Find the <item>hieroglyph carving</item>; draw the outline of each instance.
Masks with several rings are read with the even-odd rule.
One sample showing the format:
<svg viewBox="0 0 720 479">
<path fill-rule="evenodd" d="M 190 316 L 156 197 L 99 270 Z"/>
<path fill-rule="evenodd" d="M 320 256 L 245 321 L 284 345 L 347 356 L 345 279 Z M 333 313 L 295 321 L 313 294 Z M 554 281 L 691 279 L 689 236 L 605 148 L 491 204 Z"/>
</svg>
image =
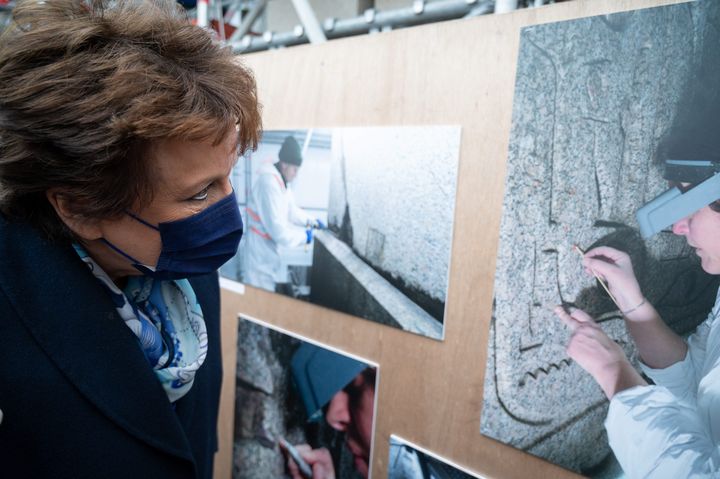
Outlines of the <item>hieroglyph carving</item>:
<svg viewBox="0 0 720 479">
<path fill-rule="evenodd" d="M 516 80 L 506 186 L 494 288 L 494 311 L 489 348 L 481 432 L 574 470 L 588 470 L 610 454 L 602 425 L 608 403 L 591 377 L 569 359 L 564 349 L 569 335 L 550 308 L 563 302 L 575 304 L 591 312 L 634 361 L 636 352 L 618 311 L 595 281 L 584 274 L 573 243 L 586 248 L 605 243 L 630 252 L 644 292 L 676 331 L 687 332 L 703 320 L 712 303 L 717 284 L 703 272 L 683 239 L 664 232 L 644 243 L 638 236 L 634 214 L 639 207 L 666 188 L 659 166 L 653 162 L 655 148 L 673 118 L 685 81 L 701 49 L 709 2 L 669 6 L 530 27 L 522 30 Z"/>
</svg>

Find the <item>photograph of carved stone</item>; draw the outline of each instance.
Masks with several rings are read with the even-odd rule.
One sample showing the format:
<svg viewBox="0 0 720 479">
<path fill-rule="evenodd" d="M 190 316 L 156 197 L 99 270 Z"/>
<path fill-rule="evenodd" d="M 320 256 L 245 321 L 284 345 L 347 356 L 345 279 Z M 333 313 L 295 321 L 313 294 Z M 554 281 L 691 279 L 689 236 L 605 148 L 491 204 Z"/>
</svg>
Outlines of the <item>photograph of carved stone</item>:
<svg viewBox="0 0 720 479">
<path fill-rule="evenodd" d="M 446 460 L 426 450 L 395 435 L 391 435 L 387 479 L 466 479 L 480 478 L 482 477 L 450 463 Z"/>
<path fill-rule="evenodd" d="M 655 149 L 672 122 L 691 71 L 699 64 L 708 34 L 719 29 L 718 2 L 709 0 L 527 27 L 521 31 L 507 166 L 506 185 L 497 257 L 493 307 L 480 429 L 483 434 L 590 477 L 622 477 L 609 447 L 603 423 L 609 403 L 591 376 L 568 358 L 565 348 L 570 334 L 551 310 L 555 304 L 573 304 L 589 312 L 637 366 L 637 354 L 620 312 L 599 284 L 584 272 L 575 244 L 586 250 L 604 244 L 628 252 L 644 294 L 674 331 L 685 336 L 704 320 L 713 303 L 718 281 L 702 271 L 697 257 L 684 239 L 665 231 L 644 242 L 640 237 L 634 212 L 668 187 L 654 158 Z"/>
<path fill-rule="evenodd" d="M 258 321 L 241 317 L 239 321 L 233 454 L 233 479 L 336 477 L 340 479 L 364 479 L 369 476 L 376 404 L 375 393 L 379 378 L 377 365 L 274 329 Z"/>
<path fill-rule="evenodd" d="M 220 270 L 226 278 L 418 334 L 442 340 L 450 261 L 460 139 L 460 127 L 423 126 L 419 127 L 375 127 L 266 131 L 257 151 L 249 153 L 237 163 L 231 178 L 247 228 L 237 255 Z"/>
</svg>

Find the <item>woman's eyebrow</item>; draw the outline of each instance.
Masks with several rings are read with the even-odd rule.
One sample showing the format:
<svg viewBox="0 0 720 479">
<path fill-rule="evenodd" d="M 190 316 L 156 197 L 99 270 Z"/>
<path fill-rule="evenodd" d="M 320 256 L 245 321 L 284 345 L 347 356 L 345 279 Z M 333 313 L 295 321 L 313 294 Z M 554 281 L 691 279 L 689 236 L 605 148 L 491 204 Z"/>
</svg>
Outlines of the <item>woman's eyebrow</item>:
<svg viewBox="0 0 720 479">
<path fill-rule="evenodd" d="M 186 186 L 179 188 L 180 193 L 190 195 L 196 194 L 209 185 L 218 180 L 226 177 L 226 175 L 214 175 L 205 177 Z"/>
<path fill-rule="evenodd" d="M 207 186 L 216 181 L 224 179 L 232 174 L 232 170 L 236 162 L 235 158 L 233 156 L 231 161 L 229 163 L 227 171 L 219 172 L 215 172 L 189 184 L 186 186 L 179 187 L 178 190 L 184 193 L 191 195 L 196 193 Z"/>
</svg>

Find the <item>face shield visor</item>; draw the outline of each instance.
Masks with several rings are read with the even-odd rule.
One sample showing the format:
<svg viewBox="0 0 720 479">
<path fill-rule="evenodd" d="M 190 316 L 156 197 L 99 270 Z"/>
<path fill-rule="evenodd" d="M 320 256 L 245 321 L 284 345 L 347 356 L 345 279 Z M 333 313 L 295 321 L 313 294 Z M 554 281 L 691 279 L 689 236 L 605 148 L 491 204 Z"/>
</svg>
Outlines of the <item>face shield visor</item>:
<svg viewBox="0 0 720 479">
<path fill-rule="evenodd" d="M 309 422 L 318 421 L 323 415 L 323 407 L 328 404 L 335 394 L 344 388 L 361 372 L 369 366 L 354 359 L 308 343 L 303 343 L 294 354 L 291 363 L 291 372 L 300 395 L 305 406 Z"/>
<path fill-rule="evenodd" d="M 675 183 L 688 183 L 696 186 L 686 190 L 678 186 L 673 187 L 651 201 L 638 210 L 636 215 L 642 237 L 646 239 L 687 216 L 720 199 L 720 162 L 705 160 L 670 160 L 665 161 L 665 179 Z"/>
</svg>

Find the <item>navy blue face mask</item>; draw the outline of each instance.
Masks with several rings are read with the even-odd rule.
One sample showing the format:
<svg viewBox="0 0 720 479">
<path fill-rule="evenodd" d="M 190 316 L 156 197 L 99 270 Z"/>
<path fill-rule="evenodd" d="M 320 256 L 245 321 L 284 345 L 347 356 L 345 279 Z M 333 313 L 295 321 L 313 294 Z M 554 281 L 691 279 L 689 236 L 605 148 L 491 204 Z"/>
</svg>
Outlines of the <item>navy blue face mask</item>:
<svg viewBox="0 0 720 479">
<path fill-rule="evenodd" d="M 181 279 L 210 273 L 215 271 L 236 254 L 243 231 L 243 224 L 234 192 L 195 215 L 179 220 L 161 223 L 157 227 L 130 213 L 126 213 L 136 220 L 160 233 L 162 247 L 157 265 L 154 269 L 143 264 L 103 238 L 102 241 L 111 248 L 131 261 L 133 266 L 145 275 L 161 280 Z"/>
</svg>

